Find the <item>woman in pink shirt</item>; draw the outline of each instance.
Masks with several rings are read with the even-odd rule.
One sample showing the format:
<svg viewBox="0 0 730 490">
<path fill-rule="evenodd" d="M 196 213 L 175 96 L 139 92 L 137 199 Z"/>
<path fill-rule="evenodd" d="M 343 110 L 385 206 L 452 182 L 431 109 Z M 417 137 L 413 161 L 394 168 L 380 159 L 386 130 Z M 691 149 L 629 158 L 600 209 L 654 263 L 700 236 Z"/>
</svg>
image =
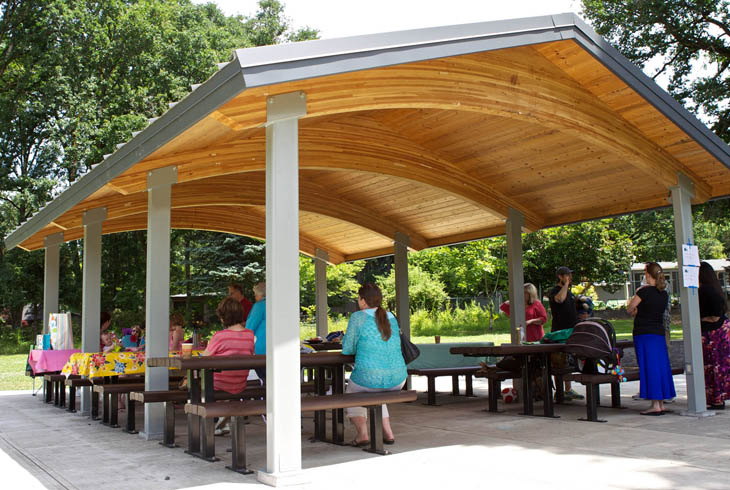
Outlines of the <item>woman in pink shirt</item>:
<svg viewBox="0 0 730 490">
<path fill-rule="evenodd" d="M 203 356 L 248 355 L 254 355 L 254 335 L 252 331 L 244 327 L 243 310 L 241 303 L 227 296 L 219 305 L 216 311 L 225 329 L 215 333 L 209 342 Z M 214 374 L 214 389 L 234 394 L 242 392 L 245 388 L 249 372 L 248 370 L 225 370 Z"/>
<path fill-rule="evenodd" d="M 536 287 L 530 283 L 525 283 L 524 287 L 525 307 L 526 331 L 526 342 L 538 342 L 544 335 L 543 325 L 546 323 L 547 319 L 546 311 L 540 300 L 538 300 Z M 505 314 L 510 315 L 510 306 L 508 300 L 499 307 Z"/>
</svg>

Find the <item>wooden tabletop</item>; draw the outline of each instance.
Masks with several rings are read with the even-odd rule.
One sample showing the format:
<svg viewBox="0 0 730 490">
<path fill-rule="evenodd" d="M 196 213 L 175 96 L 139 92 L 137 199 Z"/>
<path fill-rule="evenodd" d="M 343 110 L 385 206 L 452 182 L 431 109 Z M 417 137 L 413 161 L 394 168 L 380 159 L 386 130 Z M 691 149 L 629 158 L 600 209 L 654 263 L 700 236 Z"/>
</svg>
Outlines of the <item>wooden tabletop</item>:
<svg viewBox="0 0 730 490">
<path fill-rule="evenodd" d="M 525 344 L 519 345 L 506 344 L 499 346 L 463 347 L 454 347 L 450 349 L 450 354 L 460 354 L 466 356 L 495 356 L 518 355 L 524 355 L 544 353 L 564 352 L 566 348 L 566 344 Z"/>
<path fill-rule="evenodd" d="M 237 355 L 235 356 L 207 356 L 184 359 L 177 357 L 147 358 L 147 367 L 170 367 L 182 370 L 197 369 L 254 369 L 266 366 L 266 355 Z M 300 354 L 300 362 L 302 367 L 310 367 L 345 364 L 354 362 L 354 356 L 333 352 L 318 352 L 310 354 Z"/>
</svg>

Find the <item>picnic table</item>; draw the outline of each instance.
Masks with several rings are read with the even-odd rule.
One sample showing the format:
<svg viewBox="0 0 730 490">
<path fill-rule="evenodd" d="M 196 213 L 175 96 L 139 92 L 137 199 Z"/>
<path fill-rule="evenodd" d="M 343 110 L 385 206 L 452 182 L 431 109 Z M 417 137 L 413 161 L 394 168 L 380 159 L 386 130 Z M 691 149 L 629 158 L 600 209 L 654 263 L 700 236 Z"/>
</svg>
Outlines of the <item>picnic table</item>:
<svg viewBox="0 0 730 490">
<path fill-rule="evenodd" d="M 121 375 L 142 374 L 145 372 L 145 364 L 146 356 L 144 351 L 139 351 L 135 352 L 82 353 L 78 352 L 72 354 L 60 372 L 66 376 L 73 375 L 79 375 L 87 378 L 106 377 L 116 377 Z M 200 356 L 203 351 L 193 351 L 193 356 Z M 181 353 L 173 351 L 168 355 L 173 356 L 179 356 Z"/>
<path fill-rule="evenodd" d="M 188 403 L 197 404 L 215 402 L 213 372 L 225 370 L 249 370 L 266 366 L 266 355 L 235 355 L 233 356 L 209 356 L 185 359 L 176 357 L 160 358 L 150 358 L 146 360 L 148 367 L 165 367 L 187 371 L 188 389 Z M 331 352 L 319 352 L 310 354 L 300 354 L 301 368 L 315 368 L 315 391 L 317 395 L 327 395 L 327 388 L 325 370 L 329 370 L 331 374 L 333 394 L 343 394 L 345 383 L 344 364 L 354 363 L 354 356 Z M 188 412 L 188 453 L 207 460 L 215 460 L 214 439 L 207 435 L 210 431 L 205 428 L 201 431 L 201 418 Z M 326 441 L 326 411 L 315 411 L 314 422 L 315 427 L 313 439 L 344 445 L 344 409 L 335 409 L 332 415 L 332 441 Z M 207 418 L 204 423 L 208 423 Z"/>
<path fill-rule="evenodd" d="M 532 379 L 536 370 L 530 368 L 540 363 L 543 386 L 543 417 L 558 418 L 554 413 L 551 376 L 552 378 L 550 355 L 554 353 L 561 353 L 566 351 L 566 344 L 523 344 L 519 345 L 509 344 L 499 346 L 465 347 L 454 347 L 449 350 L 453 354 L 460 354 L 466 356 L 494 356 L 498 357 L 513 356 L 519 360 L 522 382 L 523 415 L 534 415 L 533 399 L 531 385 Z"/>
<path fill-rule="evenodd" d="M 35 349 L 30 351 L 28 362 L 32 370 L 34 375 L 49 373 L 55 373 L 60 372 L 73 354 L 80 353 L 80 349 L 56 350 L 47 350 Z"/>
</svg>

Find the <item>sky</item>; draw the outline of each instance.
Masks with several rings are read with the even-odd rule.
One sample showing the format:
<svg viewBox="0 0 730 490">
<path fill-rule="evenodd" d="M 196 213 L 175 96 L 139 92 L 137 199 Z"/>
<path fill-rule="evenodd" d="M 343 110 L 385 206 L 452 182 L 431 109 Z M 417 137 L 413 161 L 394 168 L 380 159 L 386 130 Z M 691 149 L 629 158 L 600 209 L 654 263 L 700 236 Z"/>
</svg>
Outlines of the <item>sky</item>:
<svg viewBox="0 0 730 490">
<path fill-rule="evenodd" d="M 419 28 L 507 19 L 570 12 L 580 13 L 580 2 L 576 0 L 382 0 L 283 0 L 286 15 L 292 22 L 294 28 L 307 27 L 318 29 L 323 39 Z M 226 15 L 240 14 L 249 17 L 257 11 L 258 0 L 213 0 Z M 194 3 L 209 3 L 210 0 L 193 0 Z"/>
</svg>

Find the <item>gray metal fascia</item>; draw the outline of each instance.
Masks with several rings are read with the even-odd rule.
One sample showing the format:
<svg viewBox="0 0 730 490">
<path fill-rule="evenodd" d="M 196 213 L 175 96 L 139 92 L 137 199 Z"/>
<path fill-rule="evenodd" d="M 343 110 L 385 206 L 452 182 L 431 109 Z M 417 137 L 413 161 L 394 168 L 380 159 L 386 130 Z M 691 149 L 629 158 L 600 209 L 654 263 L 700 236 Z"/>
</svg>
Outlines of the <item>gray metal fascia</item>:
<svg viewBox="0 0 730 490">
<path fill-rule="evenodd" d="M 434 27 L 330 39 L 308 41 L 241 49 L 236 50 L 236 58 L 241 68 L 278 64 L 311 59 L 345 55 L 428 44 L 448 42 L 499 35 L 512 32 L 524 32 L 554 27 L 554 19 L 560 16 L 539 16 L 525 18 Z M 575 14 L 563 14 L 563 18 L 571 20 Z"/>
<path fill-rule="evenodd" d="M 664 90 L 652 79 L 594 31 L 590 26 L 575 15 L 575 27 L 573 40 L 581 46 L 658 110 L 696 141 L 713 156 L 723 163 L 726 167 L 730 168 L 730 147 L 695 116 Z"/>
<path fill-rule="evenodd" d="M 5 240 L 7 249 L 12 249 L 39 231 L 49 223 L 95 192 L 108 182 L 154 152 L 245 89 L 245 84 L 239 67 L 234 63 L 229 64 L 214 74 L 202 85 L 166 112 L 121 148 L 82 177 L 27 221 L 11 233 Z"/>
<path fill-rule="evenodd" d="M 494 50 L 561 40 L 563 30 L 573 28 L 574 24 L 555 25 L 553 15 L 529 18 L 423 29 L 355 37 L 237 50 L 236 57 L 243 71 L 247 88 L 263 86 L 350 72 Z M 574 14 L 564 14 L 561 18 L 572 21 Z"/>
</svg>

